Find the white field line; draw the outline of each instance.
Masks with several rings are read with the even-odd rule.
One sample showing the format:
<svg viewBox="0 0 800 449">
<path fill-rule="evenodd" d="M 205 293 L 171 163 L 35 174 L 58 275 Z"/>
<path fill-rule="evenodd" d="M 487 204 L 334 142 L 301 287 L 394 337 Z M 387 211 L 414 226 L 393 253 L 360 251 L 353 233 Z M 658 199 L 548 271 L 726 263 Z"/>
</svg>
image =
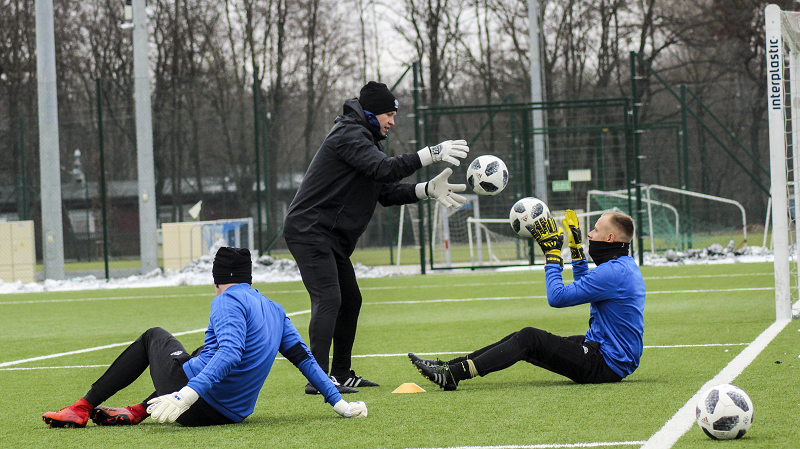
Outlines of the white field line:
<svg viewBox="0 0 800 449">
<path fill-rule="evenodd" d="M 120 346 L 128 345 L 132 342 L 125 342 L 116 344 L 84 349 L 82 350 L 56 354 L 34 358 L 26 359 L 0 364 L 0 371 L 29 370 L 40 370 L 66 368 L 83 368 L 106 367 L 110 365 L 84 365 L 62 366 L 29 367 L 21 368 L 5 368 L 7 366 L 45 359 L 80 353 L 85 353 Z M 694 348 L 711 347 L 738 346 L 746 346 L 750 343 L 733 343 L 725 344 L 714 343 L 710 344 L 682 345 L 664 345 L 644 346 L 644 349 Z M 353 358 L 372 358 L 395 357 L 407 357 L 407 353 L 388 353 L 384 354 L 372 354 L 352 355 Z M 457 355 L 469 354 L 472 351 L 466 350 L 464 351 L 426 352 L 415 352 L 420 356 Z M 193 333 L 204 332 L 205 328 L 196 330 L 179 333 L 173 335 L 184 335 Z M 282 357 L 276 357 L 276 360 L 287 360 Z M 304 311 L 305 314 L 310 311 Z"/>
<path fill-rule="evenodd" d="M 731 383 L 792 320 L 781 320 L 774 323 L 763 332 L 712 379 L 705 383 L 685 405 L 675 413 L 671 419 L 658 431 L 649 438 L 640 448 L 644 449 L 669 449 L 690 429 L 696 420 L 696 404 L 702 394 L 710 387 L 721 384 Z"/>
<path fill-rule="evenodd" d="M 546 298 L 546 295 L 530 295 L 526 296 L 481 297 L 475 298 L 460 298 L 429 300 L 392 301 L 378 302 L 368 302 L 362 303 L 366 305 L 401 304 L 437 303 L 438 302 L 456 302 L 467 301 L 490 300 L 531 299 L 537 299 Z M 167 296 L 155 296 L 119 297 L 97 298 L 80 298 L 74 299 L 52 300 L 12 301 L 4 302 L 0 302 L 0 306 L 10 304 L 20 304 L 53 303 L 110 300 L 149 298 L 184 297 L 193 295 L 171 295 Z M 761 291 L 774 290 L 774 287 L 755 287 L 751 288 L 709 289 L 678 290 L 664 291 L 648 291 L 646 295 L 665 294 L 704 293 L 742 291 Z"/>
<path fill-rule="evenodd" d="M 774 290 L 774 287 L 755 287 L 751 288 L 741 288 L 719 289 L 700 289 L 686 290 L 664 291 L 648 291 L 647 294 L 648 296 L 654 294 L 667 294 L 690 293 L 705 293 L 722 292 L 745 291 L 759 291 Z"/>
<path fill-rule="evenodd" d="M 21 304 L 52 303 L 109 300 L 144 299 L 186 297 L 199 296 L 196 294 L 181 294 L 177 295 L 155 295 L 133 296 L 121 296 L 93 298 L 57 299 L 35 300 L 5 301 L 0 301 L 0 306 L 5 305 Z M 749 273 L 746 274 L 710 275 L 645 277 L 644 280 L 668 280 L 677 279 L 700 278 L 745 277 L 773 275 L 773 273 Z M 525 281 L 493 283 L 461 283 L 457 287 L 507 286 L 512 285 L 526 285 L 543 284 L 543 281 Z M 414 285 L 401 287 L 393 286 L 384 286 L 362 287 L 359 289 L 363 291 L 378 290 L 391 290 L 400 288 L 404 289 L 413 288 L 439 288 L 452 287 L 448 284 L 432 284 L 428 285 Z M 285 290 L 267 291 L 266 294 L 280 294 L 305 293 L 306 289 L 296 289 L 294 290 Z"/>
<path fill-rule="evenodd" d="M 621 446 L 638 446 L 644 443 L 644 441 L 627 441 L 623 442 L 606 442 L 584 443 L 560 444 L 546 444 L 524 445 L 503 445 L 481 446 L 453 446 L 433 448 L 405 448 L 408 449 L 559 449 L 608 447 Z"/>
<path fill-rule="evenodd" d="M 765 272 L 763 273 L 741 273 L 735 274 L 713 275 L 684 275 L 664 276 L 660 276 L 644 277 L 645 280 L 665 280 L 680 279 L 703 278 L 713 278 L 736 277 L 770 276 L 774 276 L 774 272 Z"/>
<path fill-rule="evenodd" d="M 21 301 L 0 301 L 0 305 L 25 304 L 36 304 L 40 303 L 44 304 L 49 303 L 75 302 L 90 301 L 113 300 L 157 299 L 198 296 L 194 294 L 183 294 L 179 295 L 158 295 L 136 296 L 122 296 L 110 297 L 88 298 L 60 299 L 29 300 Z"/>
<path fill-rule="evenodd" d="M 0 371 L 16 371 L 39 370 L 64 369 L 90 368 L 105 367 L 111 366 L 107 364 L 102 365 L 82 365 L 60 366 L 38 367 L 26 367 L 4 368 L 0 368 Z"/>
<path fill-rule="evenodd" d="M 28 362 L 49 359 L 69 355 L 78 354 L 122 346 L 129 346 L 133 341 L 112 344 L 78 350 L 47 355 L 25 359 L 0 363 L 0 368 L 4 368 L 8 366 L 11 366 Z M 204 332 L 206 328 L 183 332 L 172 334 L 177 336 L 200 332 Z"/>
<path fill-rule="evenodd" d="M 665 276 L 644 277 L 644 280 L 668 280 L 679 279 L 702 278 L 748 277 L 759 276 L 774 276 L 773 272 L 767 273 L 749 273 L 716 275 L 687 275 Z M 495 282 L 487 283 L 459 283 L 457 287 L 509 286 L 512 285 L 522 285 L 545 284 L 543 279 L 538 281 Z M 438 288 L 453 287 L 449 284 L 425 284 L 423 285 L 413 285 L 401 287 L 393 286 L 383 286 L 359 287 L 361 291 L 380 290 L 391 290 L 401 288 L 405 289 L 412 288 L 418 289 L 423 288 Z M 306 289 L 297 289 L 295 290 L 282 290 L 270 291 L 266 293 L 273 294 L 306 293 Z"/>
<path fill-rule="evenodd" d="M 90 352 L 111 348 L 123 346 L 128 346 L 134 341 L 129 341 L 127 342 L 117 343 L 78 350 L 61 353 L 52 354 L 48 355 L 19 360 L 0 363 L 0 368 L 3 368 L 28 362 L 42 360 L 64 356 Z M 187 335 L 189 334 L 205 332 L 207 328 L 203 328 L 187 331 L 172 334 L 175 336 Z M 296 312 L 286 313 L 289 317 L 302 314 L 310 313 L 310 309 Z"/>
</svg>

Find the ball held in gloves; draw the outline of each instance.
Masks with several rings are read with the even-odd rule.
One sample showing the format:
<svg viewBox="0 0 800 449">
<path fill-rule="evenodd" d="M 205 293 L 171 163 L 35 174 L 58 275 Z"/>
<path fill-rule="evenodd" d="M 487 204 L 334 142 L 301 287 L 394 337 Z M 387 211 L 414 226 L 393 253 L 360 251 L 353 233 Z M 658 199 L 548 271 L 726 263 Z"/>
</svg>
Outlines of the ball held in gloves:
<svg viewBox="0 0 800 449">
<path fill-rule="evenodd" d="M 543 217 L 551 217 L 550 211 L 546 204 L 537 198 L 531 197 L 527 197 L 521 199 L 514 204 L 510 211 L 509 220 L 511 226 L 515 233 L 522 237 L 529 238 L 533 237 L 533 227 L 535 222 Z"/>
</svg>

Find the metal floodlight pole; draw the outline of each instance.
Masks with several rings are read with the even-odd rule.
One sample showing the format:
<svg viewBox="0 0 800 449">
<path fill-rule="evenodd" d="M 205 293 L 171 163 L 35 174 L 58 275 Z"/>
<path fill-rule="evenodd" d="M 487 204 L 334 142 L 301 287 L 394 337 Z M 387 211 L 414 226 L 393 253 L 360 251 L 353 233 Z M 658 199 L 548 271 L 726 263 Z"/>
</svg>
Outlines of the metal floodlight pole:
<svg viewBox="0 0 800 449">
<path fill-rule="evenodd" d="M 107 210 L 106 174 L 105 172 L 104 149 L 103 124 L 102 111 L 102 94 L 101 77 L 96 78 L 96 92 L 98 123 L 98 132 L 100 164 L 100 180 L 99 185 L 100 189 L 102 216 L 103 248 L 104 260 L 105 277 L 107 281 L 110 279 L 108 243 Z"/>
<path fill-rule="evenodd" d="M 45 279 L 64 279 L 64 260 L 61 182 L 56 80 L 55 51 L 53 17 L 53 0 L 36 0 L 37 81 L 40 153 L 40 171 L 44 275 Z"/>
<path fill-rule="evenodd" d="M 539 6 L 539 0 L 528 0 L 529 38 L 530 56 L 531 102 L 542 104 L 544 98 L 542 90 L 543 80 L 541 64 L 540 47 Z M 532 112 L 533 120 L 533 144 L 534 156 L 533 167 L 535 178 L 535 196 L 547 204 L 547 187 L 546 170 L 548 162 L 545 157 L 544 115 L 546 111 L 542 108 L 534 108 Z M 531 170 L 530 165 L 525 170 Z"/>
<path fill-rule="evenodd" d="M 153 145 L 148 49 L 149 45 L 147 23 L 147 16 L 145 0 L 132 0 L 133 18 L 133 46 L 134 68 L 135 110 L 137 155 L 139 219 L 140 231 L 140 253 L 142 275 L 158 268 L 157 223 L 154 171 Z"/>
</svg>

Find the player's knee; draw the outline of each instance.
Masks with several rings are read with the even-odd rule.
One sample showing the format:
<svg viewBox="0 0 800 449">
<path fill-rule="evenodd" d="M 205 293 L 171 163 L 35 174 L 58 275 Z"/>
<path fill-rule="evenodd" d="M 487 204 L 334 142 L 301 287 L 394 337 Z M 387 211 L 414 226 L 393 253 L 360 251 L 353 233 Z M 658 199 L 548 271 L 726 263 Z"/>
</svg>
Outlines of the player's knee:
<svg viewBox="0 0 800 449">
<path fill-rule="evenodd" d="M 531 327 L 526 327 L 517 332 L 516 337 L 518 340 L 521 347 L 532 347 L 540 338 L 541 330 Z"/>
<path fill-rule="evenodd" d="M 147 330 L 143 333 L 142 332 L 141 336 L 136 340 L 141 342 L 146 345 L 149 345 L 153 341 L 159 338 L 168 333 L 167 331 L 162 328 L 158 327 L 154 327 Z"/>
<path fill-rule="evenodd" d="M 154 337 L 155 336 L 159 336 L 168 333 L 167 331 L 160 327 L 154 327 L 149 329 L 142 334 L 142 337 L 150 339 Z"/>
</svg>

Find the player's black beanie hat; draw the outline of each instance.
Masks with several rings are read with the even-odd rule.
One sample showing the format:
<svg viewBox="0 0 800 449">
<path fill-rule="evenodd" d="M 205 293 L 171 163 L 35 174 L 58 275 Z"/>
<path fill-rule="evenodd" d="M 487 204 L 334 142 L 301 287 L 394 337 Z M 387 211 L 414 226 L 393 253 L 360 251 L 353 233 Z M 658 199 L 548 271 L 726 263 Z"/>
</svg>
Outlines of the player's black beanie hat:
<svg viewBox="0 0 800 449">
<path fill-rule="evenodd" d="M 213 263 L 212 272 L 215 285 L 238 283 L 252 283 L 252 264 L 250 251 L 246 248 L 241 248 L 221 247 L 217 252 Z"/>
<path fill-rule="evenodd" d="M 399 104 L 394 96 L 385 84 L 371 81 L 361 89 L 360 93 L 359 102 L 364 110 L 372 113 L 378 115 L 392 111 L 397 111 Z"/>
</svg>

